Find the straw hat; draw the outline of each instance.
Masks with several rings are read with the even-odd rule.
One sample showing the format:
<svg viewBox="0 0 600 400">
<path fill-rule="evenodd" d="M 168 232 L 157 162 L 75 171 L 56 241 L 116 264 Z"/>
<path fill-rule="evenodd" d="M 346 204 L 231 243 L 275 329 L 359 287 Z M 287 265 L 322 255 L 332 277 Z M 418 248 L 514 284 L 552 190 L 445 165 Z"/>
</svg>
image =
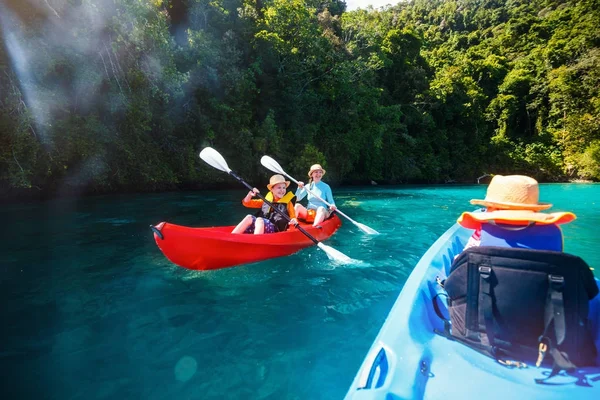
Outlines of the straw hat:
<svg viewBox="0 0 600 400">
<path fill-rule="evenodd" d="M 539 225 L 547 225 L 554 224 L 558 225 L 571 222 L 576 219 L 576 215 L 570 212 L 542 213 L 529 210 L 498 210 L 489 212 L 465 212 L 458 218 L 457 222 L 462 226 L 469 229 L 478 229 L 482 223 L 490 223 L 510 225 L 519 225 L 519 226 L 532 224 Z"/>
<path fill-rule="evenodd" d="M 465 212 L 459 217 L 458 222 L 461 226 L 471 229 L 477 229 L 481 223 L 497 223 L 517 225 L 530 224 L 530 223 L 543 225 L 552 224 L 562 224 L 570 222 L 576 219 L 575 214 L 568 212 L 546 213 L 536 212 L 551 208 L 552 204 L 539 202 L 539 186 L 536 180 L 528 176 L 516 175 L 505 176 L 495 175 L 488 186 L 485 199 L 472 199 L 469 203 L 498 209 L 494 211 L 469 213 Z"/>
<path fill-rule="evenodd" d="M 311 166 L 308 173 L 308 176 L 311 177 L 313 172 L 319 170 L 323 171 L 322 172 L 322 175 L 325 175 L 326 171 L 327 170 L 324 170 L 320 164 L 315 164 Z"/>
<path fill-rule="evenodd" d="M 488 187 L 485 199 L 471 199 L 470 204 L 479 205 L 501 209 L 529 210 L 538 211 L 548 209 L 552 207 L 552 203 L 539 203 L 539 189 L 538 182 L 534 179 L 530 177 L 521 175 L 508 175 L 510 176 L 495 175 L 492 179 Z"/>
<path fill-rule="evenodd" d="M 286 188 L 290 185 L 290 181 L 286 181 L 284 177 L 282 175 L 278 174 L 271 176 L 269 184 L 268 183 L 267 187 L 270 191 L 274 185 L 281 183 L 285 183 L 286 187 Z"/>
</svg>

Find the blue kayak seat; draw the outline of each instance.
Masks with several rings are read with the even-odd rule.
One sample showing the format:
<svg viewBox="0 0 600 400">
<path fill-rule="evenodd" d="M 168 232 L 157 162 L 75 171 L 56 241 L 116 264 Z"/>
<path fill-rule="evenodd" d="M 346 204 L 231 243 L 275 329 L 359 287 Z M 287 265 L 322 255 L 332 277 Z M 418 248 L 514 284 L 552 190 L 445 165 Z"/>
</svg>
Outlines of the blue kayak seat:
<svg viewBox="0 0 600 400">
<path fill-rule="evenodd" d="M 491 246 L 555 251 L 563 252 L 563 239 L 562 232 L 559 226 L 553 224 L 549 225 L 532 225 L 522 226 L 486 223 L 482 225 L 480 246 Z"/>
</svg>

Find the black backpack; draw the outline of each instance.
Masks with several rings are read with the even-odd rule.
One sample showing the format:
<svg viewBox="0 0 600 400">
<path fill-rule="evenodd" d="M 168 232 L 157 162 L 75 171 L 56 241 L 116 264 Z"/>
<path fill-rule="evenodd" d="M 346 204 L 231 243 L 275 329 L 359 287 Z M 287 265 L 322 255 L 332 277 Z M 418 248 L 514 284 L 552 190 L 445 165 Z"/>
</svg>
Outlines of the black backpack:
<svg viewBox="0 0 600 400">
<path fill-rule="evenodd" d="M 592 271 L 581 258 L 560 252 L 485 246 L 468 248 L 454 260 L 450 273 L 443 286 L 449 297 L 449 309 L 452 326 L 451 337 L 500 361 L 506 360 L 547 365 L 553 360 L 552 376 L 564 369 L 595 365 L 596 349 L 588 324 L 589 301 L 599 293 Z"/>
</svg>

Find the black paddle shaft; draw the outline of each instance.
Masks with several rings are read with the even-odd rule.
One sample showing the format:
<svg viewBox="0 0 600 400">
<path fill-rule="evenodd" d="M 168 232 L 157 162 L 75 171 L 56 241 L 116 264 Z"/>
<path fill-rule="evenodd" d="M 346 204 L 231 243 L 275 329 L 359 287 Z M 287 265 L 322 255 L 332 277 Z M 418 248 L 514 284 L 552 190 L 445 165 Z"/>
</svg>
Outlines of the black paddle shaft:
<svg viewBox="0 0 600 400">
<path fill-rule="evenodd" d="M 289 223 L 291 220 L 288 215 L 287 215 L 277 208 L 263 196 L 259 193 L 254 193 L 267 204 L 275 211 L 285 218 Z M 294 226 L 299 230 L 311 240 L 316 244 L 319 244 L 319 241 L 298 224 Z M 255 189 L 251 186 L 240 177 L 232 171 L 229 171 L 229 174 L 236 179 L 251 191 Z"/>
</svg>

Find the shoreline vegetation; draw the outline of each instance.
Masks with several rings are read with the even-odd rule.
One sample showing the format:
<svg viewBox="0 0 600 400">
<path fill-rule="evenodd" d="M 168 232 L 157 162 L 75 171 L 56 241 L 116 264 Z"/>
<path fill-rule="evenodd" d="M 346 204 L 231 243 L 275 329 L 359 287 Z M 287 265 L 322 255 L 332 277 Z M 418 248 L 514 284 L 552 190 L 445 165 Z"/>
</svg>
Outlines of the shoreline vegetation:
<svg viewBox="0 0 600 400">
<path fill-rule="evenodd" d="M 586 184 L 595 183 L 595 182 L 591 180 L 579 179 L 573 179 L 568 181 L 570 182 L 568 183 L 581 183 Z"/>
<path fill-rule="evenodd" d="M 204 146 L 215 147 L 248 182 L 265 182 L 269 173 L 258 162 L 264 154 L 274 157 L 293 177 L 305 177 L 308 165 L 322 163 L 332 185 L 465 184 L 489 183 L 488 174 L 527 174 L 542 182 L 600 182 L 600 1 L 529 0 L 413 0 L 382 8 L 347 12 L 344 0 L 164 0 L 150 1 L 110 0 L 88 1 L 60 0 L 52 2 L 8 0 L 0 4 L 0 202 L 93 194 L 153 192 L 205 188 L 234 188 L 228 177 L 206 167 L 197 155 Z"/>
<path fill-rule="evenodd" d="M 200 184 L 177 187 L 167 187 L 155 190 L 124 189 L 120 190 L 92 190 L 79 187 L 62 188 L 52 191 L 43 190 L 36 188 L 35 190 L 27 189 L 11 189 L 7 191 L 0 191 L 0 204 L 15 204 L 21 202 L 41 202 L 51 200 L 86 198 L 98 196 L 113 195 L 117 196 L 121 195 L 148 194 L 159 193 L 180 192 L 184 191 L 189 192 L 208 190 L 214 191 L 235 190 L 245 191 L 239 184 L 233 183 L 218 183 Z M 475 186 L 479 185 L 485 187 L 489 184 L 489 180 L 478 182 L 461 181 L 428 183 L 426 182 L 407 183 L 397 182 L 376 182 L 372 181 L 348 182 L 337 185 L 332 185 L 333 188 L 369 187 L 381 189 L 382 188 L 403 188 L 446 186 Z M 595 184 L 599 183 L 591 180 L 577 179 L 572 180 L 557 180 L 543 181 L 538 183 L 545 184 Z"/>
</svg>

